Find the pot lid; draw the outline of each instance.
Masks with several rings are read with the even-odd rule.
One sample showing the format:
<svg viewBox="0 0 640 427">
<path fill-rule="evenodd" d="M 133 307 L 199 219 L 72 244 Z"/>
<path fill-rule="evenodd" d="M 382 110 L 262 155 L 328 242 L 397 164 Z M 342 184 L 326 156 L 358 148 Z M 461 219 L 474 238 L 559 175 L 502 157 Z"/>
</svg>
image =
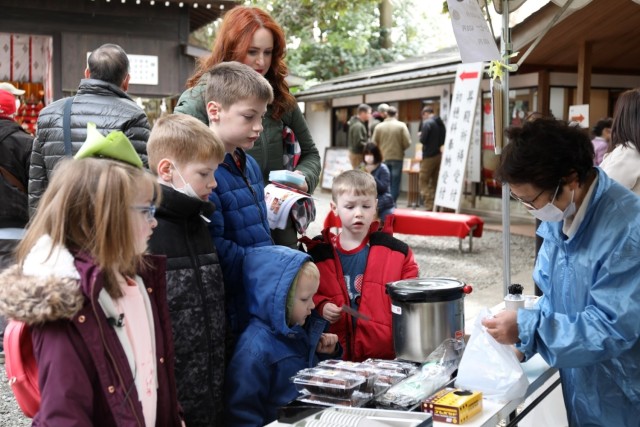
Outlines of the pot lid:
<svg viewBox="0 0 640 427">
<path fill-rule="evenodd" d="M 461 298 L 467 293 L 467 285 L 458 279 L 441 277 L 429 277 L 403 280 L 389 283 L 386 286 L 387 292 L 390 296 L 392 300 L 411 302 L 432 302 L 449 301 Z"/>
</svg>

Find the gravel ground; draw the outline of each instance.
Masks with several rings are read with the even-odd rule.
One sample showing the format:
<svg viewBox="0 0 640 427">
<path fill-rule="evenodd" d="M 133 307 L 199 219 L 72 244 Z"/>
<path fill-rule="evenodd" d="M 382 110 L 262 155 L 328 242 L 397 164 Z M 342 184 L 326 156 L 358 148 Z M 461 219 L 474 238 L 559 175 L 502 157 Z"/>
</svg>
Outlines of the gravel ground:
<svg viewBox="0 0 640 427">
<path fill-rule="evenodd" d="M 465 314 L 468 330 L 471 320 L 482 307 L 491 307 L 502 301 L 503 292 L 502 271 L 502 232 L 485 230 L 482 237 L 473 239 L 473 253 L 460 253 L 458 249 L 458 239 L 450 237 L 431 237 L 400 235 L 395 235 L 411 246 L 419 265 L 421 277 L 438 276 L 454 277 L 473 285 L 473 292 L 465 298 Z M 535 240 L 531 237 L 511 234 L 511 260 L 512 282 L 518 282 L 525 285 L 525 293 L 533 293 L 530 275 L 534 260 Z M 4 365 L 0 366 L 0 426 L 14 427 L 30 425 L 30 420 L 24 417 L 19 409 L 6 380 Z M 310 226 L 308 234 L 312 236 L 318 234 L 322 222 L 328 211 L 329 194 L 316 194 L 317 216 L 318 220 Z"/>
</svg>

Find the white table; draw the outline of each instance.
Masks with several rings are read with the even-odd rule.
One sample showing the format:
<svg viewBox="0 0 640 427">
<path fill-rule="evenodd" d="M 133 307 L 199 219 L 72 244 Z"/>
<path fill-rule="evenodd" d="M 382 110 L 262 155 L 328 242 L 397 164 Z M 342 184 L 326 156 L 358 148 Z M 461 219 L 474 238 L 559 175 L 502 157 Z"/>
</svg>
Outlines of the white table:
<svg viewBox="0 0 640 427">
<path fill-rule="evenodd" d="M 483 399 L 483 408 L 481 413 L 477 414 L 462 425 L 466 427 L 494 427 L 502 420 L 507 419 L 526 398 L 544 390 L 543 387 L 549 387 L 553 380 L 557 379 L 559 375 L 556 369 L 549 366 L 539 355 L 535 355 L 532 359 L 522 364 L 522 366 L 529 380 L 530 385 L 524 398 L 504 403 L 497 402 L 487 399 Z M 270 427 L 279 427 L 290 426 L 293 424 L 281 423 L 275 421 L 267 425 Z M 447 423 L 434 421 L 434 427 L 450 427 L 453 425 Z"/>
</svg>

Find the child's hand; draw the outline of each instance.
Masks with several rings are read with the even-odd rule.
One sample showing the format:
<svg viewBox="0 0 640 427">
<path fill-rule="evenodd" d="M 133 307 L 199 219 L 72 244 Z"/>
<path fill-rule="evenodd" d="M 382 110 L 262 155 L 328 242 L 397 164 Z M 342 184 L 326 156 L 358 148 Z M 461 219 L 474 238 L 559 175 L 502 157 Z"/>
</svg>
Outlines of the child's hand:
<svg viewBox="0 0 640 427">
<path fill-rule="evenodd" d="M 331 323 L 334 323 L 340 319 L 342 312 L 341 308 L 332 303 L 326 303 L 324 306 L 322 315 L 324 319 L 325 319 Z"/>
<path fill-rule="evenodd" d="M 320 338 L 320 339 L 316 348 L 316 352 L 318 353 L 331 354 L 335 353 L 338 340 L 337 334 L 323 333 Z"/>
</svg>

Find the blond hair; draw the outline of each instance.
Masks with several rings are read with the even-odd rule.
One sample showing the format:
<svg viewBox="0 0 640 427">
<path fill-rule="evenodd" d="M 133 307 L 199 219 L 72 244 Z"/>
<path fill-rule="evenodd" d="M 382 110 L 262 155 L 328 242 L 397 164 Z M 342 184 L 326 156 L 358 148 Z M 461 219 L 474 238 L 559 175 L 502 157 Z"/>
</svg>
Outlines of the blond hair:
<svg viewBox="0 0 640 427">
<path fill-rule="evenodd" d="M 202 77 L 207 79 L 205 104 L 211 101 L 219 103 L 225 109 L 238 102 L 249 99 L 256 99 L 260 101 L 264 101 L 269 104 L 273 102 L 274 97 L 272 87 L 264 77 L 247 65 L 232 61 L 217 64 Z"/>
<path fill-rule="evenodd" d="M 161 118 L 156 121 L 149 137 L 147 148 L 149 166 L 153 174 L 157 174 L 157 168 L 160 161 L 166 158 L 173 160 L 181 165 L 197 161 L 203 162 L 212 161 L 219 163 L 223 160 L 225 153 L 224 145 L 216 134 L 205 124 L 191 116 L 183 114 L 172 114 Z"/>
<path fill-rule="evenodd" d="M 346 193 L 351 193 L 360 196 L 371 196 L 377 199 L 377 186 L 375 180 L 372 175 L 360 170 L 347 170 L 334 178 L 332 185 L 332 199 L 335 204 L 337 201 L 338 197 Z"/>
<path fill-rule="evenodd" d="M 154 203 L 158 203 L 155 197 L 159 197 L 159 186 L 152 175 L 142 169 L 118 161 L 93 158 L 85 158 L 76 160 L 65 159 L 58 164 L 48 187 L 39 203 L 39 207 L 18 247 L 17 260 L 21 264 L 42 235 L 50 235 L 54 245 L 61 245 L 73 252 L 83 252 L 89 254 L 105 275 L 105 288 L 112 297 L 116 298 L 122 295 L 116 279 L 116 273 L 133 275 L 141 264 L 141 255 L 137 253 L 131 212 L 131 207 L 143 184 L 154 189 Z"/>
<path fill-rule="evenodd" d="M 287 295 L 285 312 L 287 324 L 291 326 L 291 318 L 295 301 L 295 296 L 299 279 L 304 276 L 315 281 L 320 281 L 320 273 L 316 264 L 311 261 L 307 261 L 302 264 L 293 281 Z"/>
</svg>

